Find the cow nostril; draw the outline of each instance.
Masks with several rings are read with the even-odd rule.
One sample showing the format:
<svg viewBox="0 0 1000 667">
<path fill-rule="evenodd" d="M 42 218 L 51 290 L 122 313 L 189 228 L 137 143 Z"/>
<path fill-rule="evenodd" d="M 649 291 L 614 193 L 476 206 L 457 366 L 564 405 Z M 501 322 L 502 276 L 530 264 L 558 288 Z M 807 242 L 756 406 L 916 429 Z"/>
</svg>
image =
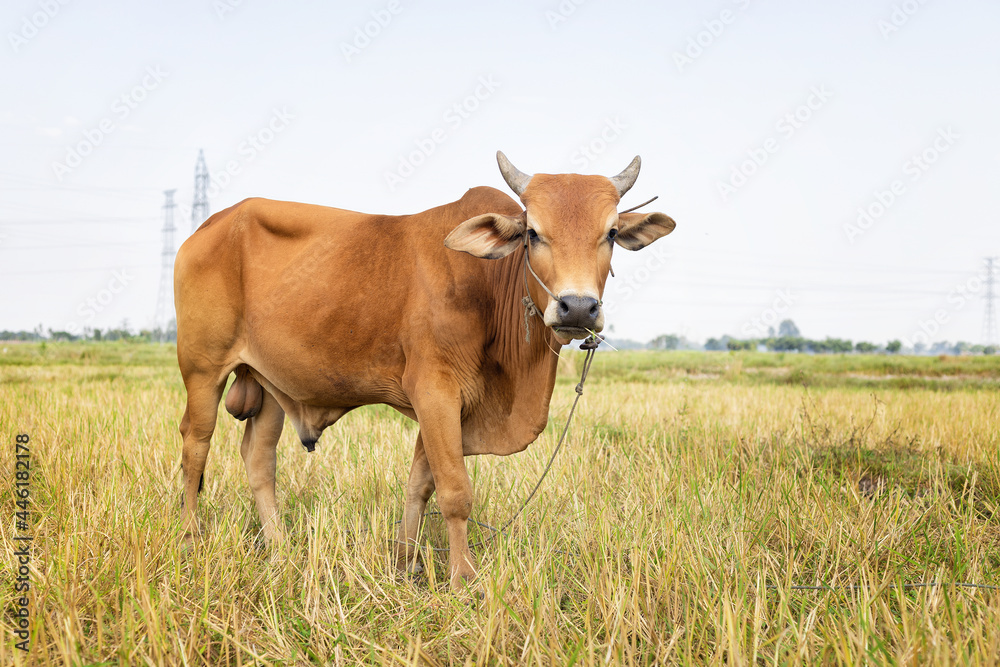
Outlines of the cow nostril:
<svg viewBox="0 0 1000 667">
<path fill-rule="evenodd" d="M 600 316 L 600 301 L 591 297 L 583 297 L 575 295 L 565 295 L 558 300 L 557 312 L 560 322 L 563 326 L 581 328 L 592 328 Z"/>
</svg>

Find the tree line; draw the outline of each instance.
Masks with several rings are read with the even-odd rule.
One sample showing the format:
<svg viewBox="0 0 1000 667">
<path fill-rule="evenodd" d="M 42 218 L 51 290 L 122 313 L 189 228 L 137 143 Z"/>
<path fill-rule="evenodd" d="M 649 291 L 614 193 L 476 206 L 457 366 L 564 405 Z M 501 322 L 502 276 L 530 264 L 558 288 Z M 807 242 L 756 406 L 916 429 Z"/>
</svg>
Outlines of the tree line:
<svg viewBox="0 0 1000 667">
<path fill-rule="evenodd" d="M 916 343 L 913 349 L 904 349 L 901 340 L 890 340 L 884 344 L 829 337 L 820 340 L 803 337 L 793 320 L 783 320 L 776 331 L 772 326 L 767 337 L 740 339 L 725 335 L 708 339 L 702 344 L 676 334 L 663 334 L 645 343 L 611 338 L 609 342 L 617 349 L 736 351 L 754 351 L 792 352 L 822 354 L 829 353 L 894 354 L 905 353 L 938 355 L 997 354 L 997 347 L 959 342 L 940 341 L 930 344 Z M 50 329 L 44 330 L 41 325 L 30 331 L 0 331 L 0 341 L 70 342 L 83 341 L 100 342 L 104 341 L 143 342 L 176 342 L 176 329 L 174 323 L 165 331 L 159 328 L 132 330 L 126 319 L 119 326 L 103 329 L 86 327 L 80 333 Z"/>
<path fill-rule="evenodd" d="M 828 353 L 897 354 L 904 352 L 920 355 L 925 354 L 994 354 L 998 351 L 995 346 L 972 344 L 962 341 L 955 343 L 939 341 L 932 344 L 916 343 L 913 349 L 904 349 L 901 340 L 889 340 L 884 344 L 830 337 L 822 339 L 812 339 L 802 336 L 794 321 L 789 319 L 781 322 L 777 330 L 771 327 L 766 337 L 741 339 L 724 335 L 720 337 L 707 339 L 703 345 L 688 341 L 685 337 L 674 334 L 665 334 L 655 338 L 644 345 L 634 345 L 625 347 L 667 350 L 700 349 L 711 351 L 737 351 L 741 350 L 824 354 Z"/>
<path fill-rule="evenodd" d="M 140 343 L 145 342 L 176 342 L 176 328 L 172 325 L 166 332 L 159 328 L 133 330 L 125 319 L 120 325 L 104 329 L 87 327 L 78 332 L 55 330 L 51 328 L 45 329 L 40 324 L 34 330 L 21 330 L 17 331 L 5 330 L 0 331 L 0 341 L 47 342 L 111 342 L 116 341 Z"/>
</svg>

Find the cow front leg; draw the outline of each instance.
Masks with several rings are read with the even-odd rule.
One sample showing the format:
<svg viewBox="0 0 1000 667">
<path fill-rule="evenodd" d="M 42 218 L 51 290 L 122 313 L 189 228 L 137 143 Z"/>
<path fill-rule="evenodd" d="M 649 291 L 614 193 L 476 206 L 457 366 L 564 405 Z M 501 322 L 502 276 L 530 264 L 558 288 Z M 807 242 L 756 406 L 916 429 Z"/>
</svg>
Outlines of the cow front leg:
<svg viewBox="0 0 1000 667">
<path fill-rule="evenodd" d="M 444 388 L 438 386 L 432 388 L 418 387 L 414 394 L 413 406 L 417 416 L 426 457 L 433 479 L 439 505 L 447 526 L 449 541 L 449 579 L 452 590 L 461 589 L 467 580 L 476 577 L 474 562 L 468 546 L 467 523 L 471 513 L 473 496 L 471 482 L 465 466 L 462 444 L 461 417 L 461 398 L 457 388 Z"/>
<path fill-rule="evenodd" d="M 419 560 L 417 539 L 426 505 L 435 488 L 434 479 L 424 449 L 422 437 L 418 432 L 410 473 L 405 492 L 405 504 L 396 542 L 397 568 L 401 571 L 416 573 L 423 571 L 423 566 Z"/>
</svg>

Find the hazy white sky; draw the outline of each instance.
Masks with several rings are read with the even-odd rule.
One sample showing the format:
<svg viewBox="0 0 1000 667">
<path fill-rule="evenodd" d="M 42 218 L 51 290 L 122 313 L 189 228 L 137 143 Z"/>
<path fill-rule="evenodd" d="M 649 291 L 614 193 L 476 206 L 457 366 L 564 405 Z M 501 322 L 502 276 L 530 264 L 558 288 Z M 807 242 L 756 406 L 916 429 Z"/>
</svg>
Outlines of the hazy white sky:
<svg viewBox="0 0 1000 667">
<path fill-rule="evenodd" d="M 626 206 L 659 194 L 655 207 L 677 220 L 676 232 L 637 254 L 618 249 L 606 298 L 616 335 L 644 340 L 670 331 L 692 337 L 764 335 L 770 317 L 792 317 L 807 337 L 837 336 L 878 341 L 927 338 L 982 342 L 982 258 L 1000 252 L 996 199 L 1000 162 L 1000 6 L 993 0 L 914 0 L 642 2 L 580 1 L 479 3 L 384 0 L 344 3 L 207 0 L 158 3 L 7 0 L 0 10 L 0 82 L 4 103 L 0 108 L 0 329 L 117 325 L 125 318 L 135 328 L 152 324 L 160 274 L 163 189 L 178 188 L 178 245 L 189 232 L 195 158 L 203 147 L 213 179 L 212 212 L 252 195 L 374 212 L 411 213 L 458 198 L 472 185 L 504 186 L 493 156 L 501 148 L 522 171 L 617 174 L 638 153 L 644 168 Z"/>
</svg>

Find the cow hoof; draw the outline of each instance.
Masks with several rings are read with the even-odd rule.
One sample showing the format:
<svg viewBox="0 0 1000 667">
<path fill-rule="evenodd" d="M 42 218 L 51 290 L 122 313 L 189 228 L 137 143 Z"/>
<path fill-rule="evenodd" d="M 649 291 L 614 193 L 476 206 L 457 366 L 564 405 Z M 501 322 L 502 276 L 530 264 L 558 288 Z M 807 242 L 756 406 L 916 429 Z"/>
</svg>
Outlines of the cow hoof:
<svg viewBox="0 0 1000 667">
<path fill-rule="evenodd" d="M 467 608 L 477 609 L 484 604 L 487 598 L 486 594 L 481 585 L 467 586 L 460 590 L 453 592 Z"/>
<path fill-rule="evenodd" d="M 180 544 L 181 551 L 187 551 L 193 549 L 200 538 L 200 534 L 196 531 L 186 531 L 181 539 Z"/>
<path fill-rule="evenodd" d="M 473 592 L 478 589 L 469 587 L 469 583 L 476 579 L 477 575 L 475 572 L 470 570 L 471 571 L 457 573 L 450 578 L 450 587 L 453 592 Z"/>
<path fill-rule="evenodd" d="M 397 561 L 397 570 L 404 575 L 417 576 L 425 574 L 425 569 L 421 559 L 417 557 L 403 560 L 401 559 Z"/>
<path fill-rule="evenodd" d="M 276 528 L 266 529 L 260 534 L 261 541 L 269 548 L 275 550 L 284 548 L 289 544 L 284 530 Z"/>
</svg>

